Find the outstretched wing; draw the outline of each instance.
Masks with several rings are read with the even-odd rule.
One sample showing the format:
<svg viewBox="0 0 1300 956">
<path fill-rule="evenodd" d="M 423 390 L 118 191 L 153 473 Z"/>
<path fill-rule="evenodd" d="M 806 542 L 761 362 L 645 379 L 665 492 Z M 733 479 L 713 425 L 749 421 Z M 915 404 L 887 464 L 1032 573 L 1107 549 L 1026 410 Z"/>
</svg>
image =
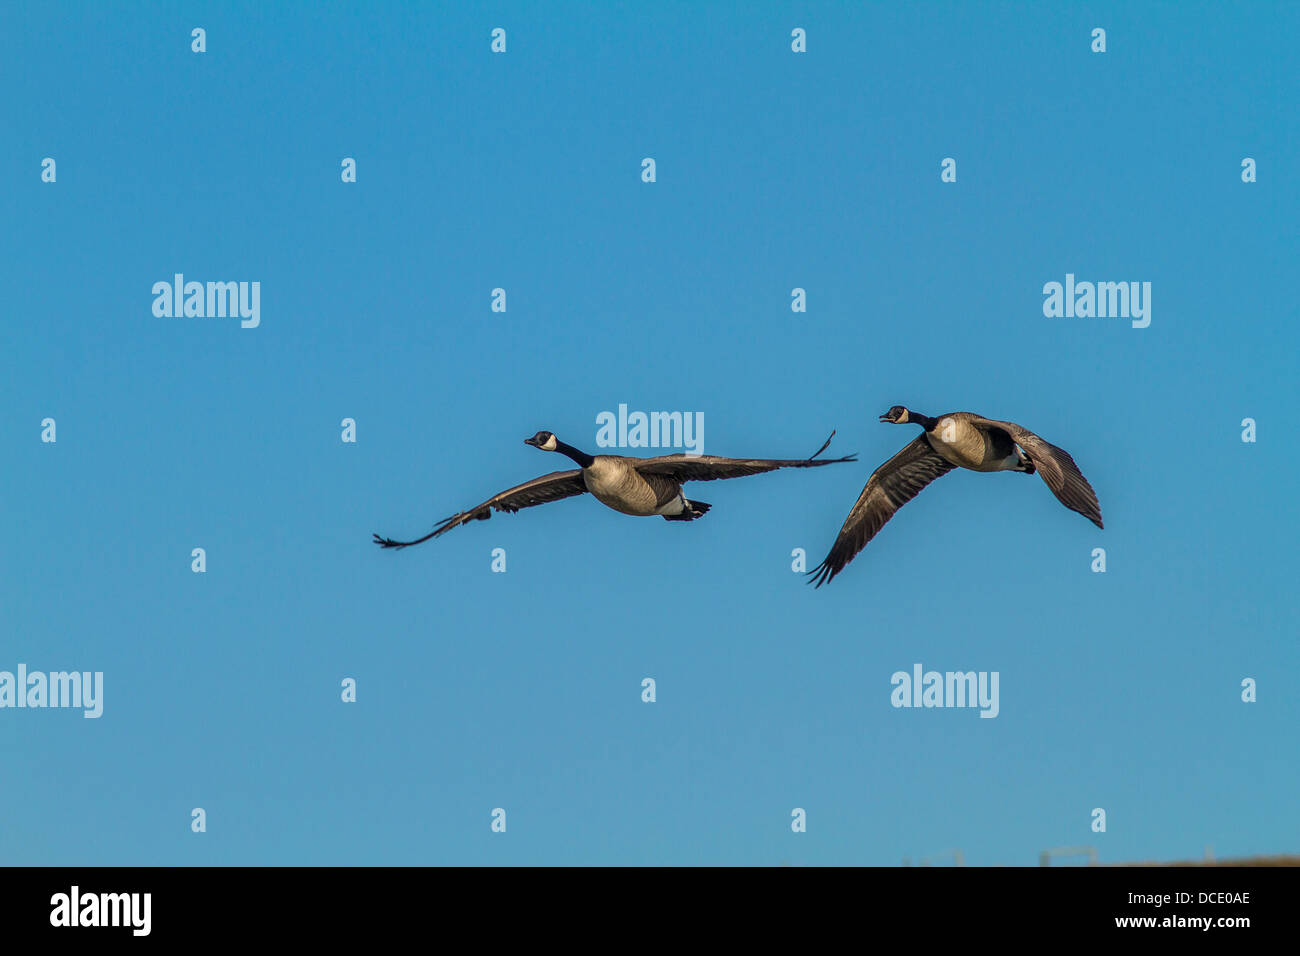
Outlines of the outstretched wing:
<svg viewBox="0 0 1300 956">
<path fill-rule="evenodd" d="M 420 543 L 440 535 L 453 528 L 473 520 L 485 520 L 490 518 L 492 510 L 512 513 L 522 509 L 581 494 L 587 491 L 580 468 L 541 476 L 502 492 L 474 507 L 445 519 L 430 533 L 416 540 L 400 542 L 374 534 L 374 541 L 382 547 L 399 549 Z"/>
<path fill-rule="evenodd" d="M 971 423 L 988 428 L 1000 428 L 1024 451 L 1054 495 L 1068 508 L 1086 517 L 1100 528 L 1104 527 L 1097 495 L 1068 453 L 1015 423 L 988 419 L 976 416 L 970 419 Z"/>
<path fill-rule="evenodd" d="M 857 501 L 844 522 L 836 540 L 823 562 L 809 574 L 818 587 L 832 579 L 856 556 L 894 514 L 931 482 L 956 467 L 935 452 L 923 433 L 877 469 L 870 477 Z"/>
<path fill-rule="evenodd" d="M 759 474 L 783 468 L 799 468 L 816 467 L 829 464 L 856 461 L 856 454 L 834 459 L 822 459 L 816 458 L 829 446 L 834 430 L 821 448 L 809 458 L 793 460 L 728 458 L 716 456 L 690 456 L 678 454 L 646 459 L 630 459 L 637 471 L 644 476 L 658 475 L 670 478 L 678 482 L 719 480 Z"/>
</svg>

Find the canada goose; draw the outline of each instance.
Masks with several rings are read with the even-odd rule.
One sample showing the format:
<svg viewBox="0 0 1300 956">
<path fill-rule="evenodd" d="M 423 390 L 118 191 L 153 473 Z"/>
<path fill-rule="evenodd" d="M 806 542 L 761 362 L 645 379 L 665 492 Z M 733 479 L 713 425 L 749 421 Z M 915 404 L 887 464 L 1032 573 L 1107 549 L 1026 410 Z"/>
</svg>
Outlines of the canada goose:
<svg viewBox="0 0 1300 956">
<path fill-rule="evenodd" d="M 993 420 L 968 412 L 951 413 L 933 419 L 897 405 L 879 418 L 883 423 L 920 425 L 924 432 L 874 471 L 847 517 L 832 548 L 821 565 L 809 573 L 817 588 L 835 577 L 857 555 L 891 517 L 929 483 L 957 467 L 983 472 L 1008 471 L 1041 475 L 1054 495 L 1069 509 L 1081 513 L 1100 528 L 1104 527 L 1096 494 L 1068 453 L 1015 423 Z"/>
<path fill-rule="evenodd" d="M 469 521 L 489 519 L 492 511 L 512 512 L 591 491 L 595 498 L 615 511 L 634 516 L 661 516 L 670 521 L 689 521 L 703 516 L 712 506 L 685 498 L 682 482 L 716 480 L 754 475 L 786 467 L 805 468 L 856 460 L 856 454 L 834 459 L 816 459 L 828 447 L 835 432 L 810 458 L 797 460 L 743 459 L 677 454 L 648 458 L 602 455 L 591 456 L 557 439 L 553 433 L 544 430 L 523 441 L 543 451 L 562 453 L 578 464 L 580 468 L 544 475 L 502 492 L 476 506 L 443 520 L 428 535 L 412 541 L 400 542 L 374 534 L 374 542 L 385 548 L 404 548 L 431 539 Z"/>
</svg>

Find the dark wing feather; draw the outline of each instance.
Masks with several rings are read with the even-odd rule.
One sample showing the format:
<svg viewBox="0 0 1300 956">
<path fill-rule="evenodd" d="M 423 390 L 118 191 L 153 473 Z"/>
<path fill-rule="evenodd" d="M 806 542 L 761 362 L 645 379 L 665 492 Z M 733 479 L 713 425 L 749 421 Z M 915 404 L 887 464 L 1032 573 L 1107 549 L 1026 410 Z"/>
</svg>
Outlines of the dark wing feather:
<svg viewBox="0 0 1300 956">
<path fill-rule="evenodd" d="M 490 518 L 492 510 L 512 513 L 522 509 L 581 494 L 587 491 L 580 468 L 544 475 L 502 492 L 474 507 L 443 520 L 433 531 L 421 538 L 412 541 L 400 542 L 374 534 L 374 542 L 385 548 L 402 548 L 421 543 L 471 520 L 485 520 Z"/>
<path fill-rule="evenodd" d="M 1085 516 L 1100 528 L 1104 527 L 1097 496 L 1069 453 L 1015 423 L 973 417 L 970 421 L 978 426 L 1001 428 L 1024 451 L 1054 495 L 1069 509 Z"/>
<path fill-rule="evenodd" d="M 832 579 L 856 556 L 894 514 L 931 482 L 956 467 L 937 455 L 923 433 L 877 469 L 870 477 L 857 501 L 847 517 L 832 548 L 823 562 L 809 574 L 818 587 Z"/>
<path fill-rule="evenodd" d="M 821 448 L 809 458 L 793 460 L 728 458 L 716 456 L 692 456 L 677 454 L 645 459 L 629 459 L 642 476 L 657 475 L 667 477 L 679 482 L 720 480 L 760 474 L 783 468 L 797 468 L 816 467 L 829 464 L 856 461 L 856 454 L 834 459 L 817 459 L 818 455 L 828 447 L 832 439 L 828 438 Z"/>
</svg>

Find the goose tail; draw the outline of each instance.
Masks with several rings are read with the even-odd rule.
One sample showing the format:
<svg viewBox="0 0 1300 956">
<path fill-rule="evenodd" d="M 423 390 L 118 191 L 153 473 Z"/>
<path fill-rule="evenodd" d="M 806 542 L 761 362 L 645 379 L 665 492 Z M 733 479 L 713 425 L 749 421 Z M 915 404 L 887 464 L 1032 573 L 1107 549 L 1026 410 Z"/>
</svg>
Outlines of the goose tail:
<svg viewBox="0 0 1300 956">
<path fill-rule="evenodd" d="M 663 515 L 665 519 L 671 521 L 691 521 L 703 516 L 710 510 L 711 505 L 707 503 L 689 500 L 685 500 L 685 508 L 681 513 L 674 515 Z"/>
</svg>

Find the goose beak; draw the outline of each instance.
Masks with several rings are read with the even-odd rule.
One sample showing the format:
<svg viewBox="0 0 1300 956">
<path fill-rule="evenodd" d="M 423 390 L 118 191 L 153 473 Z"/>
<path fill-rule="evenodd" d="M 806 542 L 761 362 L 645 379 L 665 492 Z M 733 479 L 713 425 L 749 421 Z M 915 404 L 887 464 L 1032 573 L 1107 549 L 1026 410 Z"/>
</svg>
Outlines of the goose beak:
<svg viewBox="0 0 1300 956">
<path fill-rule="evenodd" d="M 892 423 L 893 420 L 886 414 L 882 414 L 879 418 L 880 422 L 888 423 Z"/>
<path fill-rule="evenodd" d="M 525 439 L 524 438 L 524 443 L 534 447 L 538 447 L 538 444 L 534 438 L 530 437 Z"/>
</svg>

